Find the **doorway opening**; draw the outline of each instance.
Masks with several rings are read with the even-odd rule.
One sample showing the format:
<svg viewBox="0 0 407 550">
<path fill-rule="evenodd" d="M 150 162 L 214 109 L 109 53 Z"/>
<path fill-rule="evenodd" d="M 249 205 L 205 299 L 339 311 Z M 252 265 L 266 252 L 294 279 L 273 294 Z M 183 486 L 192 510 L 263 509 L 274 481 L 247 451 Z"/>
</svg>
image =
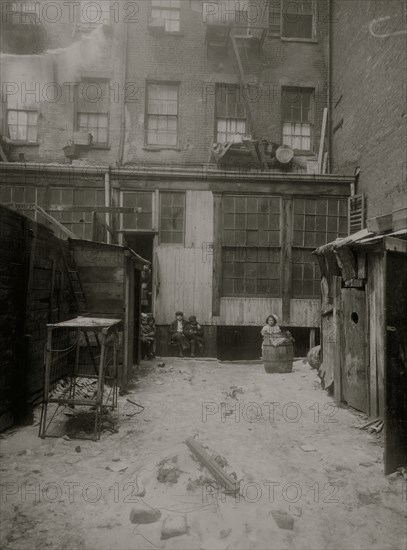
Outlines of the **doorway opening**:
<svg viewBox="0 0 407 550">
<path fill-rule="evenodd" d="M 154 233 L 133 233 L 125 234 L 125 241 L 126 245 L 143 258 L 150 262 L 150 270 L 144 270 L 141 274 L 141 285 L 142 289 L 141 294 L 141 303 L 140 305 L 142 313 L 149 313 L 153 314 L 153 309 L 154 305 L 153 300 L 153 282 L 154 278 L 153 269 L 154 245 Z"/>
</svg>

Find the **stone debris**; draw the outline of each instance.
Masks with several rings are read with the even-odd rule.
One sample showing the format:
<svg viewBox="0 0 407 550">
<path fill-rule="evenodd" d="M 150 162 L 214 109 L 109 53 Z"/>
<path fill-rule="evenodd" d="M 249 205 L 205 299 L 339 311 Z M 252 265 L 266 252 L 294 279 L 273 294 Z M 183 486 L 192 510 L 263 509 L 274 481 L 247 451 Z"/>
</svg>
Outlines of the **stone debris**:
<svg viewBox="0 0 407 550">
<path fill-rule="evenodd" d="M 310 452 L 318 450 L 313 446 L 311 445 L 301 445 L 300 448 L 305 452 Z"/>
<path fill-rule="evenodd" d="M 174 514 L 167 517 L 163 522 L 161 532 L 161 539 L 165 540 L 166 539 L 186 534 L 188 529 L 187 523 L 186 516 L 178 514 Z"/>
<path fill-rule="evenodd" d="M 157 476 L 157 480 L 162 483 L 169 483 L 176 484 L 182 472 L 177 465 L 177 456 L 172 457 L 166 457 L 157 464 L 158 468 Z"/>
<path fill-rule="evenodd" d="M 297 517 L 301 517 L 302 515 L 302 509 L 300 506 L 290 505 L 289 506 L 289 510 L 291 514 Z"/>
<path fill-rule="evenodd" d="M 130 513 L 130 519 L 131 523 L 136 524 L 146 524 L 153 523 L 157 521 L 161 518 L 161 513 L 159 509 L 140 507 L 134 506 Z"/>
<path fill-rule="evenodd" d="M 280 529 L 293 530 L 294 526 L 294 518 L 284 510 L 272 510 L 271 514 L 276 523 Z"/>
<path fill-rule="evenodd" d="M 106 466 L 106 469 L 116 473 L 124 471 L 129 467 L 125 463 L 121 464 L 116 463 L 111 465 Z"/>
</svg>

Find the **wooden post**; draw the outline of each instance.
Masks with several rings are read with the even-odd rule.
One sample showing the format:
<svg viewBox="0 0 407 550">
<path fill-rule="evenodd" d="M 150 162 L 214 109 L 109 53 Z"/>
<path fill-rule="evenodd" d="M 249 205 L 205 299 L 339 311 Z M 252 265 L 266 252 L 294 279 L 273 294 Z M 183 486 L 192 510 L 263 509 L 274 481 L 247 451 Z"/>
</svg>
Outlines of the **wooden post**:
<svg viewBox="0 0 407 550">
<path fill-rule="evenodd" d="M 39 435 L 41 438 L 45 438 L 46 427 L 47 411 L 49 394 L 50 384 L 51 359 L 52 345 L 52 328 L 48 326 L 47 331 L 47 342 L 46 346 L 45 367 L 44 392 L 44 397 L 42 407 L 41 420 L 40 422 Z"/>
<path fill-rule="evenodd" d="M 282 199 L 282 209 L 280 217 L 281 249 L 281 266 L 280 281 L 282 301 L 282 319 L 281 324 L 284 325 L 289 326 L 291 321 L 290 316 L 291 285 L 292 283 L 292 218 L 293 202 L 291 197 Z"/>
<path fill-rule="evenodd" d="M 334 398 L 336 402 L 341 402 L 342 398 L 342 349 L 341 334 L 342 312 L 341 294 L 342 278 L 337 276 L 333 276 L 332 289 L 333 287 L 333 304 L 334 308 L 333 315 L 333 321 L 335 330 L 334 337 L 334 351 L 333 355 L 334 361 L 334 368 L 333 372 L 334 382 Z"/>
<path fill-rule="evenodd" d="M 110 178 L 110 174 L 108 170 L 105 174 L 105 206 L 108 208 L 112 207 L 111 206 L 111 201 Z M 111 227 L 110 216 L 110 212 L 106 211 L 105 217 L 105 221 L 107 228 Z M 109 245 L 112 241 L 111 236 L 108 230 L 106 235 L 107 241 L 106 241 Z"/>
<path fill-rule="evenodd" d="M 220 316 L 221 287 L 222 283 L 222 196 L 219 194 L 214 194 L 214 209 L 213 232 L 213 251 L 212 290 L 212 316 Z M 202 251 L 204 255 L 206 251 Z"/>
</svg>

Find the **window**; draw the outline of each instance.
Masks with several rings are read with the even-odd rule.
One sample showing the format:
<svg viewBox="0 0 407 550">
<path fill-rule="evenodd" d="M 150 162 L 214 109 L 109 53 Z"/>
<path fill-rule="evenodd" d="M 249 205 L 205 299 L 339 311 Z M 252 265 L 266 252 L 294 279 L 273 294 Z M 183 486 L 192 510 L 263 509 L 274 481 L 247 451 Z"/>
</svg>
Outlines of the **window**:
<svg viewBox="0 0 407 550">
<path fill-rule="evenodd" d="M 316 0 L 283 0 L 282 34 L 282 36 L 286 38 L 305 39 L 314 39 L 315 1 Z"/>
<path fill-rule="evenodd" d="M 122 206 L 125 207 L 141 208 L 142 211 L 129 214 L 123 214 L 123 228 L 126 229 L 152 230 L 152 214 L 153 194 L 149 192 L 122 192 Z"/>
<path fill-rule="evenodd" d="M 282 135 L 283 144 L 289 146 L 293 149 L 304 151 L 312 151 L 312 146 L 313 107 L 313 97 L 314 91 L 310 89 L 290 87 L 284 87 L 282 91 Z"/>
<path fill-rule="evenodd" d="M 298 298 L 311 298 L 320 296 L 320 277 L 317 259 L 311 254 L 314 249 L 321 245 L 347 235 L 347 199 L 328 198 L 312 199 L 295 198 L 294 202 L 292 268 L 292 296 Z"/>
<path fill-rule="evenodd" d="M 105 207 L 105 198 L 104 189 L 83 188 L 79 189 L 56 187 L 50 189 L 49 206 L 45 208 L 50 214 L 71 231 L 79 238 L 86 239 L 92 239 L 92 212 L 86 211 L 58 211 L 58 207 L 62 205 L 67 206 L 96 206 Z"/>
<path fill-rule="evenodd" d="M 109 106 L 110 102 L 109 93 L 109 80 L 85 80 L 80 83 L 77 89 L 77 115 L 76 128 L 80 131 L 86 131 L 92 134 L 92 141 L 94 144 L 107 145 L 109 141 Z"/>
<path fill-rule="evenodd" d="M 33 209 L 27 209 L 28 205 L 32 207 L 37 204 L 37 187 L 16 186 L 14 187 L 0 187 L 0 202 L 4 205 L 17 210 L 26 216 L 35 219 L 35 213 Z"/>
<path fill-rule="evenodd" d="M 216 89 L 216 143 L 224 143 L 228 141 L 237 142 L 241 142 L 243 137 L 247 132 L 246 113 L 242 95 L 242 88 L 238 85 L 217 84 Z"/>
<path fill-rule="evenodd" d="M 78 130 L 87 131 L 92 134 L 93 143 L 100 144 L 106 144 L 108 141 L 108 114 L 88 113 L 78 113 Z"/>
<path fill-rule="evenodd" d="M 278 296 L 280 292 L 280 201 L 279 197 L 228 196 L 223 199 L 222 256 L 222 296 Z"/>
<path fill-rule="evenodd" d="M 185 205 L 185 193 L 164 193 L 166 192 L 160 194 L 160 217 L 159 238 L 160 244 L 183 244 L 184 240 Z"/>
<path fill-rule="evenodd" d="M 38 114 L 36 111 L 14 110 L 8 110 L 8 126 L 10 139 L 14 141 L 37 142 L 37 130 Z"/>
<path fill-rule="evenodd" d="M 180 4 L 181 0 L 152 0 L 152 4 L 151 15 L 152 19 L 156 19 L 160 18 L 164 19 L 165 25 L 165 32 L 180 32 Z"/>
<path fill-rule="evenodd" d="M 147 128 L 146 141 L 148 145 L 167 146 L 176 146 L 178 138 L 178 85 L 170 84 L 148 84 L 147 91 Z"/>
</svg>

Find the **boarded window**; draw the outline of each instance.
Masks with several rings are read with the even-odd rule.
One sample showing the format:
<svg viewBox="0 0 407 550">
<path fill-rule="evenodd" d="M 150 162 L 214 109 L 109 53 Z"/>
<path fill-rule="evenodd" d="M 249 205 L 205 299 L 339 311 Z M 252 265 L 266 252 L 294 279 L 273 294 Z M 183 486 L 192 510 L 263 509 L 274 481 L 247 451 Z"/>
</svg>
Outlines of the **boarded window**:
<svg viewBox="0 0 407 550">
<path fill-rule="evenodd" d="M 180 32 L 180 14 L 181 0 L 151 0 L 151 15 L 152 19 L 157 19 L 161 18 L 164 19 L 165 27 L 166 32 Z"/>
<path fill-rule="evenodd" d="M 178 139 L 178 85 L 170 84 L 157 84 L 149 83 L 147 89 L 147 126 L 146 141 L 148 145 L 169 146 L 176 146 Z"/>
<path fill-rule="evenodd" d="M 123 192 L 122 195 L 123 207 L 141 208 L 141 211 L 129 214 L 123 214 L 123 228 L 126 229 L 152 230 L 152 223 L 153 216 L 152 214 L 153 194 L 149 192 Z"/>
<path fill-rule="evenodd" d="M 286 38 L 309 39 L 314 38 L 315 30 L 315 0 L 283 0 L 282 21 L 282 36 Z"/>
<path fill-rule="evenodd" d="M 243 91 L 240 85 L 234 85 L 218 84 L 216 87 L 216 142 L 221 143 L 228 141 L 236 142 L 241 140 L 243 135 L 247 134 L 246 114 L 243 96 Z"/>
<path fill-rule="evenodd" d="M 347 209 L 347 199 L 335 198 L 322 198 L 318 199 L 308 198 L 294 198 L 293 225 L 293 241 L 292 290 L 293 298 L 305 298 L 320 297 L 320 276 L 319 267 L 316 259 L 311 253 L 317 247 L 332 241 L 339 237 L 347 236 L 347 224 L 348 220 Z"/>
<path fill-rule="evenodd" d="M 164 193 L 160 193 L 160 209 L 159 232 L 159 238 L 160 244 L 183 244 L 184 240 L 185 214 L 185 193 Z"/>
<path fill-rule="evenodd" d="M 280 292 L 280 201 L 279 197 L 249 196 L 226 196 L 223 200 L 222 241 L 222 295 L 227 296 L 277 296 Z"/>
<path fill-rule="evenodd" d="M 7 114 L 9 134 L 10 139 L 14 141 L 31 142 L 36 143 L 38 133 L 37 130 L 38 114 L 36 111 L 18 110 L 9 110 Z"/>
<path fill-rule="evenodd" d="M 86 131 L 92 134 L 93 142 L 99 144 L 107 144 L 109 140 L 109 106 L 110 102 L 109 93 L 109 81 L 105 80 L 85 80 L 79 84 L 77 91 L 77 115 L 76 128 L 80 131 Z"/>
<path fill-rule="evenodd" d="M 314 90 L 294 87 L 283 87 L 282 92 L 282 134 L 283 144 L 289 146 L 293 149 L 305 151 L 312 151 L 313 109 L 313 100 Z"/>
</svg>

